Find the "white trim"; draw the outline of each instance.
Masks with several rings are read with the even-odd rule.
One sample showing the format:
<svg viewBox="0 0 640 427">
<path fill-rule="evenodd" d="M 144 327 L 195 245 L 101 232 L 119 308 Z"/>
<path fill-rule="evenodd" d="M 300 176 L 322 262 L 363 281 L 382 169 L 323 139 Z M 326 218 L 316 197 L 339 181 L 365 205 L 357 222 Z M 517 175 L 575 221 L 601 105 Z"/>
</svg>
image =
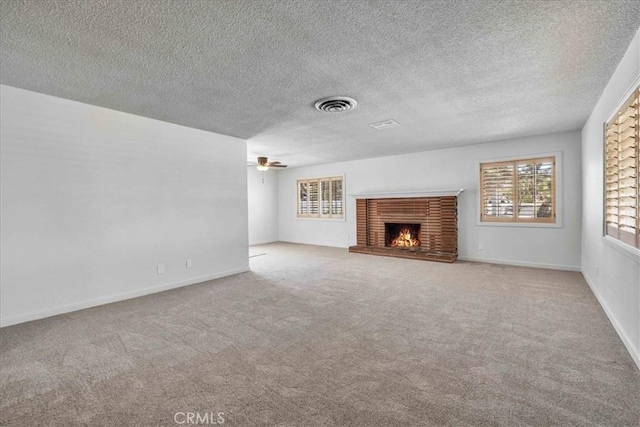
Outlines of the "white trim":
<svg viewBox="0 0 640 427">
<path fill-rule="evenodd" d="M 610 121 L 617 113 L 620 108 L 629 97 L 634 90 L 635 90 L 636 86 L 640 85 L 640 75 L 638 75 L 630 86 L 625 90 L 620 98 L 616 103 L 604 121 L 604 125 Z"/>
<path fill-rule="evenodd" d="M 499 227 L 519 227 L 542 228 L 563 228 L 563 225 L 558 222 L 554 223 L 532 222 L 531 223 L 525 222 L 516 222 L 518 221 L 510 222 L 507 221 L 503 222 L 494 221 L 496 222 L 486 221 L 484 222 L 477 222 L 476 226 L 480 226 Z M 556 216 L 556 221 L 558 218 Z"/>
<path fill-rule="evenodd" d="M 17 324 L 49 317 L 116 302 L 182 287 L 204 282 L 249 271 L 249 266 L 198 277 L 150 287 L 130 292 L 127 292 L 95 299 L 38 311 L 6 318 L 1 320 L 1 327 L 5 327 Z"/>
<path fill-rule="evenodd" d="M 613 312 L 606 303 L 604 299 L 598 291 L 593 282 L 588 276 L 584 270 L 581 270 L 582 274 L 606 315 L 634 361 L 640 370 L 640 351 L 635 347 L 614 315 Z"/>
<path fill-rule="evenodd" d="M 249 247 L 254 246 L 261 245 L 278 242 L 278 239 L 276 238 L 268 240 L 267 240 L 255 242 L 250 243 L 249 246 Z"/>
<path fill-rule="evenodd" d="M 296 217 L 296 220 L 300 220 L 307 221 L 305 220 L 312 221 L 319 221 L 338 222 L 345 222 L 347 218 L 343 218 L 337 217 L 338 218 L 328 217 Z"/>
<path fill-rule="evenodd" d="M 551 157 L 555 156 L 562 155 L 563 151 L 556 151 L 554 152 L 544 152 L 530 153 L 519 155 L 515 155 L 496 157 L 481 159 L 477 161 L 476 160 L 478 176 L 480 171 L 479 166 L 483 163 L 493 163 L 524 160 L 529 160 L 539 158 Z"/>
<path fill-rule="evenodd" d="M 367 199 L 390 198 L 404 198 L 427 197 L 457 196 L 465 190 L 463 189 L 456 189 L 454 190 L 429 190 L 423 191 L 401 192 L 366 193 L 355 194 L 350 196 L 356 199 Z"/>
<path fill-rule="evenodd" d="M 329 173 L 317 176 L 306 177 L 296 178 L 296 181 L 317 180 L 324 180 L 332 178 L 342 177 L 344 181 L 346 175 L 343 171 L 342 173 Z"/>
<path fill-rule="evenodd" d="M 481 258 L 475 257 L 458 256 L 458 260 L 465 261 L 477 262 L 493 264 L 499 264 L 515 266 L 536 268 L 540 268 L 556 270 L 569 271 L 580 272 L 581 270 L 580 266 L 572 266 L 553 264 L 539 263 L 523 261 L 513 261 L 498 259 Z"/>
<path fill-rule="evenodd" d="M 611 236 L 605 235 L 603 238 L 604 242 L 634 262 L 640 264 L 640 249 L 635 248 Z"/>
<path fill-rule="evenodd" d="M 336 246 L 332 244 L 316 243 L 311 243 L 299 241 L 289 240 L 281 240 L 277 243 L 282 243 L 299 245 L 324 247 L 342 249 L 348 249 L 353 244 L 349 244 L 342 246 Z M 349 255 L 352 253 L 348 253 Z"/>
<path fill-rule="evenodd" d="M 477 185 L 475 209 L 476 211 L 476 225 L 486 227 L 521 227 L 544 228 L 563 228 L 563 151 L 547 152 L 487 159 L 476 160 L 476 181 Z M 532 222 L 512 221 L 514 222 L 481 221 L 481 193 L 480 168 L 482 163 L 489 163 L 511 161 L 526 160 L 547 157 L 555 157 L 555 188 L 556 208 L 555 206 L 556 219 L 555 223 Z"/>
</svg>

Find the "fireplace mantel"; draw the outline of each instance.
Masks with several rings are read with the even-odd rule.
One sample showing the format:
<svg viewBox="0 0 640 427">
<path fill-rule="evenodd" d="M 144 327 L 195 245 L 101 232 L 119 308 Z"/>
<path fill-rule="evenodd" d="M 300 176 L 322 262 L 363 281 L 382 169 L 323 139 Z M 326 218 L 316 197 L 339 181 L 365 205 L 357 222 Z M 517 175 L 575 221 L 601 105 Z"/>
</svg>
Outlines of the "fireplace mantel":
<svg viewBox="0 0 640 427">
<path fill-rule="evenodd" d="M 403 198 L 437 197 L 450 196 L 457 196 L 465 190 L 463 189 L 457 189 L 453 190 L 429 190 L 423 191 L 401 192 L 389 192 L 367 193 L 363 193 L 350 195 L 356 199 L 380 199 Z"/>
</svg>

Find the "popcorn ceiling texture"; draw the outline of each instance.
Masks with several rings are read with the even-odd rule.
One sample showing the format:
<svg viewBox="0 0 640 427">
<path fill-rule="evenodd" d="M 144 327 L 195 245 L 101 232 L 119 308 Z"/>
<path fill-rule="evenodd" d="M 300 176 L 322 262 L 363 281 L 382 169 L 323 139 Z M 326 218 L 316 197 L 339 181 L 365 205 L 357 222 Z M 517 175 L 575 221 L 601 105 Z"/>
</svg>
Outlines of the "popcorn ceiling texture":
<svg viewBox="0 0 640 427">
<path fill-rule="evenodd" d="M 260 153 L 295 166 L 388 155 L 581 128 L 640 24 L 640 1 L 331 1 L 148 1 L 82 0 L 62 1 L 8 0 L 0 3 L 1 80 L 3 84 L 197 128 L 249 139 L 250 158 Z M 356 110 L 342 114 L 321 114 L 313 109 L 314 100 L 331 95 L 348 95 L 359 101 Z M 394 118 L 402 127 L 383 131 L 373 130 L 368 123 Z"/>
</svg>

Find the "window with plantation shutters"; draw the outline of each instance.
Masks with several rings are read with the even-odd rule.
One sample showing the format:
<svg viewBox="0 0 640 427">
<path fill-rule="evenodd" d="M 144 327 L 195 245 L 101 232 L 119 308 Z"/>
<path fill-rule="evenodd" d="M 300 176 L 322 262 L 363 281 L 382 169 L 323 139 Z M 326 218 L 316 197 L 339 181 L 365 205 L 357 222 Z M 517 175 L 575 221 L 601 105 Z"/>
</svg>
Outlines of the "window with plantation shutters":
<svg viewBox="0 0 640 427">
<path fill-rule="evenodd" d="M 480 218 L 482 222 L 556 223 L 556 183 L 555 176 L 556 160 L 554 156 L 541 158 L 524 159 L 487 163 L 480 163 Z"/>
<path fill-rule="evenodd" d="M 343 211 L 344 198 L 343 197 L 343 177 L 327 177 L 323 178 L 303 179 L 297 181 L 297 195 L 298 201 L 297 218 L 319 218 L 340 219 L 344 218 Z"/>
<path fill-rule="evenodd" d="M 619 240 L 635 248 L 640 248 L 639 189 L 639 146 L 640 112 L 639 108 L 640 87 L 635 89 L 631 95 L 613 117 L 605 124 L 605 198 L 604 202 L 605 210 L 605 234 Z"/>
<path fill-rule="evenodd" d="M 334 216 L 343 217 L 343 194 L 342 190 L 343 186 L 343 182 L 342 178 L 333 178 L 330 180 L 331 186 L 331 192 L 330 196 L 331 204 L 330 215 Z"/>
</svg>

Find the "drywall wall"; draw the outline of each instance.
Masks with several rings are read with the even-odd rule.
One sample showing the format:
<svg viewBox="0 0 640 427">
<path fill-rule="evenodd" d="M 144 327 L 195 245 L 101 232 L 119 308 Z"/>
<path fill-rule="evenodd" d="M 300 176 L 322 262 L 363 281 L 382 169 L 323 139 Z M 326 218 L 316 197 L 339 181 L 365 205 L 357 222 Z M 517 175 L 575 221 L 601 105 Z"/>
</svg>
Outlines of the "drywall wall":
<svg viewBox="0 0 640 427">
<path fill-rule="evenodd" d="M 618 105 L 627 95 L 628 91 L 640 82 L 640 31 L 636 35 L 582 130 L 583 196 L 582 255 L 582 272 L 636 362 L 640 368 L 640 256 L 618 246 L 603 236 L 603 125 Z"/>
<path fill-rule="evenodd" d="M 355 244 L 355 198 L 348 196 L 359 193 L 456 189 L 465 188 L 459 199 L 459 255 L 462 259 L 573 270 L 580 269 L 581 174 L 580 155 L 580 133 L 576 131 L 536 136 L 512 140 L 411 154 L 284 170 L 279 172 L 279 241 L 345 247 Z M 479 214 L 477 192 L 479 170 L 477 161 L 531 156 L 552 152 L 561 152 L 559 196 L 562 220 L 561 228 L 481 225 L 476 224 Z M 302 178 L 336 175 L 345 173 L 346 221 L 333 221 L 296 218 L 296 180 Z"/>
<path fill-rule="evenodd" d="M 1 325 L 7 325 L 228 275 L 248 270 L 246 141 L 1 85 L 0 89 L 1 193 Z M 158 263 L 164 264 L 165 274 L 157 274 Z M 192 261 L 192 269 L 186 266 L 187 259 Z"/>
<path fill-rule="evenodd" d="M 262 172 L 257 170 L 255 166 L 247 167 L 248 203 L 249 208 L 248 217 L 249 230 L 248 228 L 249 245 L 255 245 L 273 242 L 278 240 L 278 194 L 277 190 L 278 186 L 277 171 L 272 169 Z"/>
</svg>

